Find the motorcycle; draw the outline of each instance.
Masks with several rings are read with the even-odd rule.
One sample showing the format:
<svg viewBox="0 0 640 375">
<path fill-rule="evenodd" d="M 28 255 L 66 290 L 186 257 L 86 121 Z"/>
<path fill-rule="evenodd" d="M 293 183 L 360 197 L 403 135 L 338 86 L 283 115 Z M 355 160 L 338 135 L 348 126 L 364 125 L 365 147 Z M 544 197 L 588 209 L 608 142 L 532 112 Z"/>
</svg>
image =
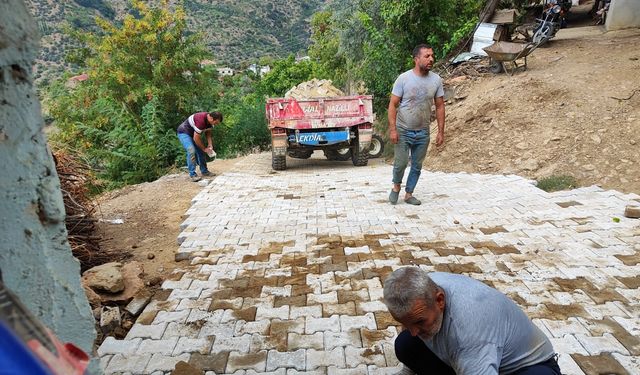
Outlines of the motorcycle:
<svg viewBox="0 0 640 375">
<path fill-rule="evenodd" d="M 531 41 L 535 44 L 540 46 L 555 36 L 558 30 L 566 25 L 565 15 L 569 10 L 572 4 L 570 0 L 553 0 L 545 5 L 545 9 L 543 11 L 542 18 L 536 19 L 537 23 L 533 31 L 533 35 Z"/>
</svg>

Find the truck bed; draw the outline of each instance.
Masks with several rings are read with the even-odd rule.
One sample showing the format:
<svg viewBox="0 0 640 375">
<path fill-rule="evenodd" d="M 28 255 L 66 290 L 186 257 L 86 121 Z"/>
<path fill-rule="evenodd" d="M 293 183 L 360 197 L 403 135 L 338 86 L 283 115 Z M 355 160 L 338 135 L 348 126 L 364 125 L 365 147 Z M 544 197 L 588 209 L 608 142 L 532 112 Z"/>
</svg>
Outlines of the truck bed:
<svg viewBox="0 0 640 375">
<path fill-rule="evenodd" d="M 266 114 L 270 128 L 304 129 L 349 127 L 366 123 L 373 123 L 374 117 L 372 106 L 372 95 L 361 95 L 357 96 L 349 96 L 305 99 L 297 100 L 293 98 L 271 98 L 266 101 Z"/>
</svg>

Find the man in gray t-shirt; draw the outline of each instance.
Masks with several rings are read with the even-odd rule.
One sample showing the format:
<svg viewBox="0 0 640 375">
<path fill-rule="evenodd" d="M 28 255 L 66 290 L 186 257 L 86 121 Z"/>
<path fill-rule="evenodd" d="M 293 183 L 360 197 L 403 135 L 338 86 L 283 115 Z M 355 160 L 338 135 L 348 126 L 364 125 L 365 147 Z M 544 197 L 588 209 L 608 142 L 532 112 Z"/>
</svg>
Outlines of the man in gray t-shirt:
<svg viewBox="0 0 640 375">
<path fill-rule="evenodd" d="M 390 204 L 396 204 L 398 199 L 405 170 L 411 156 L 411 166 L 405 189 L 404 201 L 409 204 L 418 205 L 422 203 L 412 195 L 419 178 L 430 139 L 429 126 L 431 119 L 431 106 L 435 103 L 438 128 L 436 140 L 436 145 L 441 146 L 444 142 L 445 111 L 444 106 L 444 92 L 441 78 L 435 73 L 430 71 L 434 62 L 434 55 L 433 50 L 430 46 L 422 44 L 414 48 L 413 55 L 415 65 L 413 69 L 403 73 L 397 78 L 394 84 L 388 109 L 388 119 L 390 140 L 395 145 L 394 152 L 393 185 L 389 197 Z"/>
<path fill-rule="evenodd" d="M 394 271 L 384 282 L 384 300 L 392 316 L 406 328 L 397 338 L 395 343 L 396 355 L 404 365 L 419 375 L 433 374 L 454 375 L 494 375 L 503 374 L 536 375 L 561 375 L 552 345 L 544 334 L 511 299 L 498 291 L 478 281 L 462 275 L 443 273 L 428 273 L 417 267 L 405 267 Z"/>
</svg>

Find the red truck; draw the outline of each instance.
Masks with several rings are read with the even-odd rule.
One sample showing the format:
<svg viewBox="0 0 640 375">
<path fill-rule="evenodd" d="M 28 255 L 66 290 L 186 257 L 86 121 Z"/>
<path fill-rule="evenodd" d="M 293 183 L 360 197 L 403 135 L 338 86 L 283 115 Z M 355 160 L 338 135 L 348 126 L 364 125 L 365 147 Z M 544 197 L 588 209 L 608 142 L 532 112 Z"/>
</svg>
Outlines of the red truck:
<svg viewBox="0 0 640 375">
<path fill-rule="evenodd" d="M 353 165 L 358 166 L 364 166 L 368 164 L 369 148 L 372 137 L 374 116 L 372 106 L 372 95 L 358 95 L 307 99 L 281 98 L 271 98 L 266 101 L 266 115 L 271 133 L 272 145 L 272 166 L 274 170 L 286 170 L 286 156 L 297 158 L 309 158 L 314 150 L 323 150 L 328 159 L 340 159 L 340 151 L 349 148 Z"/>
</svg>

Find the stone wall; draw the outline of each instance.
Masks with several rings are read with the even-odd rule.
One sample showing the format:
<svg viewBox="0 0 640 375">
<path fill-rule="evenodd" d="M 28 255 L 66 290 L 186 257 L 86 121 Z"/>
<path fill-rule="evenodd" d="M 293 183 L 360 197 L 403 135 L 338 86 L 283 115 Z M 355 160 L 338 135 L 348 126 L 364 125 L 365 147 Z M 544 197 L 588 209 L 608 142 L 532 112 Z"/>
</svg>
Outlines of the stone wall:
<svg viewBox="0 0 640 375">
<path fill-rule="evenodd" d="M 640 27 L 640 1 L 636 0 L 612 0 L 605 25 L 607 30 L 614 30 L 628 28 L 636 28 Z"/>
<path fill-rule="evenodd" d="M 91 355 L 95 338 L 94 322 L 89 305 L 80 283 L 80 269 L 78 261 L 72 256 L 64 223 L 65 215 L 59 180 L 42 130 L 43 124 L 39 103 L 33 83 L 32 68 L 38 49 L 38 36 L 35 22 L 28 12 L 22 0 L 1 0 L 0 5 L 0 232 L 0 269 L 5 285 L 15 293 L 32 313 L 54 332 L 62 341 L 72 342 Z"/>
</svg>

